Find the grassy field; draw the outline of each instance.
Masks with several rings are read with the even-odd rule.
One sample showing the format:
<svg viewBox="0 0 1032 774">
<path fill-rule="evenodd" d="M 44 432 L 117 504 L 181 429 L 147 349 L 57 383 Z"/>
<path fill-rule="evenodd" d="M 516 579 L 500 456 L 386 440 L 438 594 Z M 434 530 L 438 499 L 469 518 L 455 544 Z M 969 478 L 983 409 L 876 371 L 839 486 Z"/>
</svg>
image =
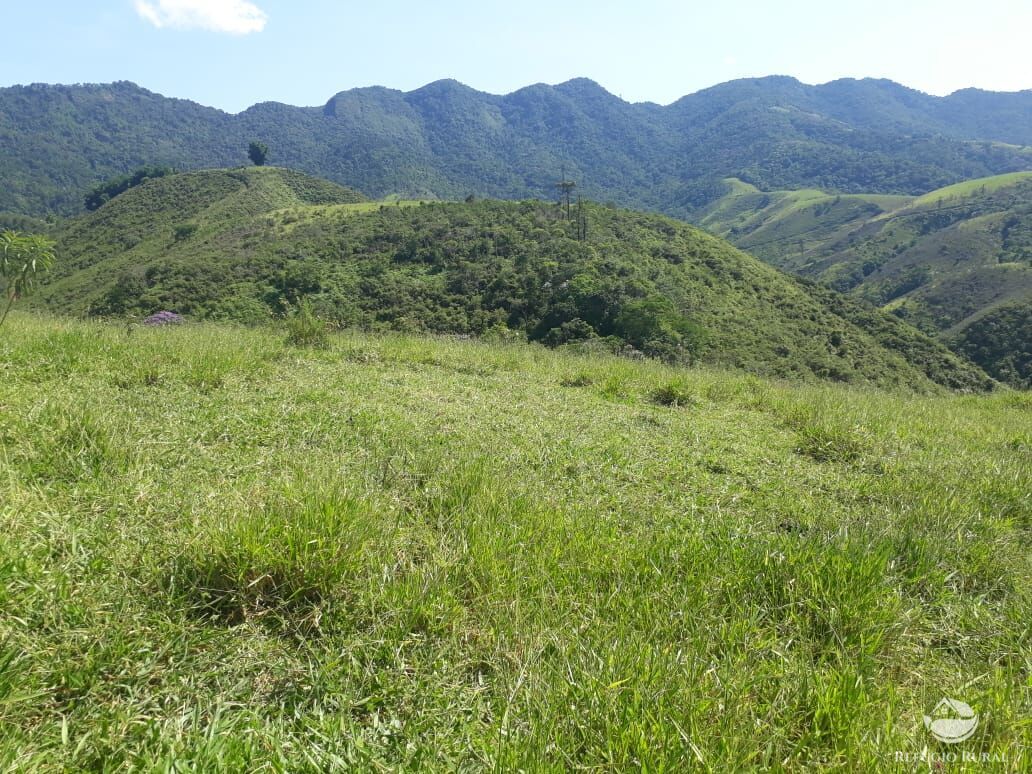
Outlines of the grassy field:
<svg viewBox="0 0 1032 774">
<path fill-rule="evenodd" d="M 924 206 L 955 198 L 961 198 L 980 193 L 988 193 L 1024 182 L 1032 180 L 1032 172 L 1016 172 L 1007 174 L 965 181 L 957 184 L 936 190 L 916 199 L 911 206 L 916 207 Z"/>
<path fill-rule="evenodd" d="M 729 771 L 756 769 L 916 770 L 897 755 L 987 754 L 991 770 L 1027 771 L 1030 697 L 1032 397 L 1027 393 L 932 397 L 773 382 L 731 372 L 692 370 L 515 345 L 414 337 L 335 334 L 326 349 L 289 348 L 281 331 L 203 326 L 148 331 L 14 314 L 0 336 L 0 770 L 307 771 L 417 769 Z M 975 737 L 951 749 L 934 742 L 921 720 L 944 695 L 968 702 L 981 716 Z"/>
<path fill-rule="evenodd" d="M 811 253 L 835 242 L 869 219 L 898 209 L 913 201 L 912 197 L 871 194 L 836 195 L 814 189 L 763 192 L 737 179 L 730 178 L 724 181 L 729 186 L 727 194 L 696 214 L 695 222 L 715 234 L 729 239 L 741 248 L 776 266 L 793 271 L 801 271 L 813 257 Z"/>
</svg>

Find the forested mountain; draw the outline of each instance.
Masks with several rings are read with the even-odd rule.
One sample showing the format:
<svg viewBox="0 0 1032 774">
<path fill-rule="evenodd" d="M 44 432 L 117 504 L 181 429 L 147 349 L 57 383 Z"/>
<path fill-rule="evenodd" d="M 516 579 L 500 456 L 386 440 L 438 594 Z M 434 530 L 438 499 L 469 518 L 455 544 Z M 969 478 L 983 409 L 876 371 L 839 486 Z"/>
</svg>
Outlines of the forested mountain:
<svg viewBox="0 0 1032 774">
<path fill-rule="evenodd" d="M 846 80 L 810 87 L 785 76 L 730 82 L 686 97 L 668 106 L 626 103 L 585 78 L 554 86 L 533 85 L 502 97 L 479 92 L 453 81 L 440 81 L 408 93 L 377 87 L 343 91 L 321 107 L 301 108 L 266 102 L 236 115 L 151 93 L 130 83 L 69 86 L 34 85 L 0 90 L 0 212 L 40 215 L 81 211 L 83 195 L 97 182 L 145 164 L 191 169 L 244 163 L 249 140 L 258 139 L 271 146 L 271 162 L 316 174 L 376 197 L 459 198 L 471 193 L 500 198 L 550 197 L 563 167 L 586 197 L 685 217 L 720 195 L 719 180 L 732 176 L 763 189 L 814 187 L 837 192 L 917 194 L 969 178 L 1032 169 L 1032 107 L 1032 91 L 1008 94 L 963 91 L 946 98 L 931 97 L 887 81 Z"/>
<path fill-rule="evenodd" d="M 1020 387 L 1032 387 L 1032 173 L 1016 173 L 959 183 L 916 198 L 870 195 L 834 195 L 814 190 L 760 192 L 738 180 L 727 180 L 724 196 L 697 213 L 703 226 L 780 268 L 814 279 L 890 311 L 929 333 L 936 334 L 998 378 Z"/>
<path fill-rule="evenodd" d="M 544 202 L 357 202 L 353 192 L 279 168 L 251 168 L 186 173 L 149 180 L 65 225 L 57 234 L 60 262 L 34 302 L 64 313 L 130 315 L 170 309 L 197 317 L 257 322 L 283 314 L 305 299 L 323 317 L 343 325 L 368 328 L 529 338 L 553 346 L 568 344 L 650 355 L 678 362 L 700 362 L 738 367 L 762 374 L 930 390 L 937 384 L 959 389 L 990 388 L 988 377 L 906 323 L 824 288 L 789 277 L 696 228 L 665 217 L 587 203 L 570 214 Z"/>
</svg>

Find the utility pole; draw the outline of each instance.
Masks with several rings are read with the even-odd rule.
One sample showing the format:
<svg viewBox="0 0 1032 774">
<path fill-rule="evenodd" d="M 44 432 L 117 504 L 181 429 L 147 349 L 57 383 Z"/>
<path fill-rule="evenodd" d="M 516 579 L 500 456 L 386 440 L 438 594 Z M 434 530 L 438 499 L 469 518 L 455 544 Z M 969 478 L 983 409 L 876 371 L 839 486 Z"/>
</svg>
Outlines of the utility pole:
<svg viewBox="0 0 1032 774">
<path fill-rule="evenodd" d="M 560 206 L 565 205 L 565 212 L 567 221 L 571 219 L 571 196 L 572 192 L 576 187 L 576 182 L 566 179 L 565 166 L 562 167 L 562 178 L 556 186 L 560 192 Z"/>
</svg>

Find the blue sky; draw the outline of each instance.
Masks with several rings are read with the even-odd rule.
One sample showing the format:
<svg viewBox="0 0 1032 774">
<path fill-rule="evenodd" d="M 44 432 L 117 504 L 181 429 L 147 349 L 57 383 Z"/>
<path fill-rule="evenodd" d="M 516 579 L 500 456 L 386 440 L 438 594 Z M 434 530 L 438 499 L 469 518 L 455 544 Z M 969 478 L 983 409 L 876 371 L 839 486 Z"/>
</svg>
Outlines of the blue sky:
<svg viewBox="0 0 1032 774">
<path fill-rule="evenodd" d="M 557 83 L 579 75 L 589 77 L 627 100 L 668 103 L 685 94 L 734 78 L 774 74 L 792 75 L 812 84 L 843 77 L 886 77 L 930 93 L 943 94 L 968 86 L 1011 91 L 1032 88 L 1032 0 L 873 0 L 845 3 L 834 0 L 741 0 L 721 5 L 680 0 L 522 0 L 505 3 L 469 0 L 359 2 L 320 0 L 42 0 L 27 2 L 4 1 L 5 40 L 0 49 L 0 85 L 35 82 L 66 83 L 130 80 L 154 91 L 234 111 L 267 99 L 299 105 L 320 105 L 338 91 L 357 86 L 380 85 L 407 90 L 441 78 L 454 78 L 484 91 L 502 94 L 535 82 Z"/>
</svg>

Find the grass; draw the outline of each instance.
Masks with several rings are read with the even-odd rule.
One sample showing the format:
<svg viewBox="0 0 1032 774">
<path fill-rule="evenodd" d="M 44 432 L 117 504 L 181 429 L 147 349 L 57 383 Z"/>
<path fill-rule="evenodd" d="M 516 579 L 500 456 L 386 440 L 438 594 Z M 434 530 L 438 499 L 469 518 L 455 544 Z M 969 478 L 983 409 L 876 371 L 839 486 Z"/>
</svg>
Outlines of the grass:
<svg viewBox="0 0 1032 774">
<path fill-rule="evenodd" d="M 970 196 L 982 192 L 990 192 L 1015 185 L 1025 181 L 1032 180 L 1032 172 L 1016 172 L 969 180 L 949 186 L 935 190 L 918 198 L 912 202 L 911 207 L 919 207 L 929 205 L 952 198 L 960 198 Z"/>
<path fill-rule="evenodd" d="M 287 334 L 286 340 L 288 344 L 296 346 L 323 347 L 327 345 L 328 339 L 327 325 L 316 316 L 308 300 L 304 298 L 286 320 Z"/>
<path fill-rule="evenodd" d="M 0 338 L 0 769 L 270 771 L 422 769 L 903 770 L 895 754 L 948 753 L 928 736 L 921 719 L 944 694 L 971 703 L 983 720 L 962 751 L 996 756 L 995 770 L 1027 771 L 1030 649 L 1029 454 L 1032 407 L 1028 394 L 920 397 L 842 387 L 771 382 L 753 376 L 454 339 L 333 334 L 325 348 L 289 347 L 282 332 L 201 325 L 146 331 L 14 314 Z"/>
<path fill-rule="evenodd" d="M 328 220 L 338 223 L 353 216 L 382 211 L 386 208 L 406 208 L 417 207 L 431 202 L 427 200 L 390 199 L 392 200 L 369 201 L 311 206 L 297 205 L 269 212 L 266 216 L 266 222 L 278 228 L 278 233 L 288 234 L 307 224 Z"/>
</svg>

